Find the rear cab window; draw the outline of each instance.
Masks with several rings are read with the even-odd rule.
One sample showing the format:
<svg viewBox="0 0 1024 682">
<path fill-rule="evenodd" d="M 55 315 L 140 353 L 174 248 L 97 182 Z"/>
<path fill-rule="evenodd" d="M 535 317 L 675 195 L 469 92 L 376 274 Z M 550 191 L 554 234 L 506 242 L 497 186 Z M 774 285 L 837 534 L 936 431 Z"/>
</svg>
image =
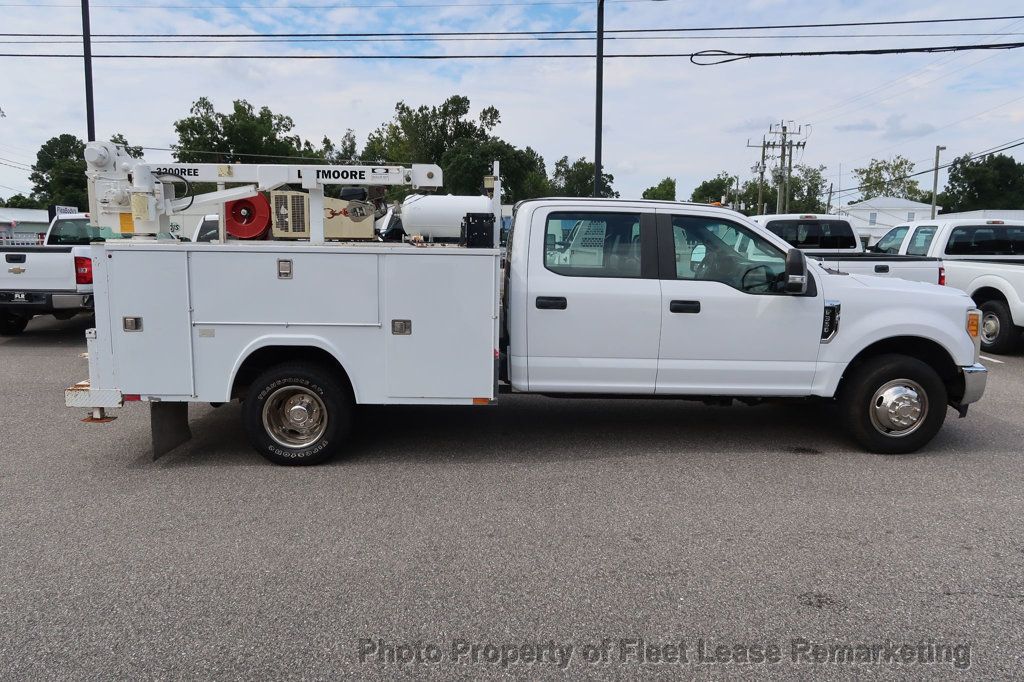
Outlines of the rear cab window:
<svg viewBox="0 0 1024 682">
<path fill-rule="evenodd" d="M 848 222 L 841 220 L 829 220 L 807 219 L 805 220 L 775 220 L 767 222 L 766 228 L 773 233 L 782 238 L 792 246 L 801 249 L 844 250 L 857 250 L 857 237 Z"/>
<path fill-rule="evenodd" d="M 969 225 L 954 227 L 950 233 L 945 249 L 946 255 L 983 256 L 1024 256 L 1024 227 L 987 224 L 985 225 Z"/>
<path fill-rule="evenodd" d="M 88 218 L 77 218 L 75 219 L 63 219 L 56 221 L 47 239 L 47 245 L 65 245 L 78 246 L 87 245 L 93 242 L 101 242 L 110 239 L 120 239 L 133 236 L 129 234 L 114 233 L 110 228 L 102 228 L 90 225 Z"/>
<path fill-rule="evenodd" d="M 567 276 L 637 278 L 642 276 L 641 261 L 642 257 L 640 219 L 640 213 L 592 212 L 553 212 L 546 218 L 544 267 L 553 272 Z"/>
</svg>

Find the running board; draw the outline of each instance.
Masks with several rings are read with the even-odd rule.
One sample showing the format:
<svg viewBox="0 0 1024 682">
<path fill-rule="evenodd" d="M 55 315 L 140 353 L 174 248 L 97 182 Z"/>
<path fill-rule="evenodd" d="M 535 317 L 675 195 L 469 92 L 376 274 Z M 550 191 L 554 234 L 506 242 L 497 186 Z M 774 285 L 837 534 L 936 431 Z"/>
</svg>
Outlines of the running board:
<svg viewBox="0 0 1024 682">
<path fill-rule="evenodd" d="M 188 402 L 150 402 L 151 431 L 153 458 L 155 460 L 191 439 L 192 435 L 188 422 Z"/>
</svg>

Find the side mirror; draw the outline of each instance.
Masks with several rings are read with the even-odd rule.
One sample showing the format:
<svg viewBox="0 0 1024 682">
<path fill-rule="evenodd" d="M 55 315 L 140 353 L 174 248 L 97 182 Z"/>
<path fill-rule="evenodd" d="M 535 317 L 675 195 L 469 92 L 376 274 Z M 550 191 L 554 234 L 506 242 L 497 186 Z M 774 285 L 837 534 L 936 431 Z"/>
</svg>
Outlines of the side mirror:
<svg viewBox="0 0 1024 682">
<path fill-rule="evenodd" d="M 547 250 L 554 250 L 556 243 L 556 236 L 551 233 L 545 233 L 545 246 Z"/>
<path fill-rule="evenodd" d="M 786 293 L 797 295 L 801 295 L 806 293 L 808 285 L 808 276 L 806 258 L 803 252 L 798 249 L 794 248 L 787 252 L 786 257 L 785 278 L 783 284 L 783 288 Z"/>
</svg>

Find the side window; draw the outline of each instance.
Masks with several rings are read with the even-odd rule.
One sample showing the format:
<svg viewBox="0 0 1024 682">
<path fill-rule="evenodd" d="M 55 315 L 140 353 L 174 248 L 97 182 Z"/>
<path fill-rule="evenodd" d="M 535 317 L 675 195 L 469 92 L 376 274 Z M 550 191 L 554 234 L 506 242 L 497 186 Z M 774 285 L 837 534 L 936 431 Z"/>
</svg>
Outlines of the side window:
<svg viewBox="0 0 1024 682">
<path fill-rule="evenodd" d="M 884 235 L 874 247 L 874 252 L 893 254 L 897 254 L 906 235 L 909 230 L 909 226 L 900 226 L 894 228 Z"/>
<path fill-rule="evenodd" d="M 555 212 L 548 215 L 545 233 L 545 267 L 558 274 L 572 276 L 634 278 L 641 278 L 641 238 L 640 213 L 590 212 Z"/>
<path fill-rule="evenodd" d="M 718 281 L 748 293 L 775 293 L 785 271 L 785 253 L 774 245 L 743 226 L 719 219 L 693 216 L 672 216 L 672 229 L 676 279 Z"/>
<path fill-rule="evenodd" d="M 926 256 L 930 245 L 934 237 L 937 227 L 933 226 L 918 227 L 912 237 L 907 249 L 907 255 Z"/>
<path fill-rule="evenodd" d="M 953 228 L 944 253 L 951 255 L 977 255 L 982 256 L 1005 255 L 1021 255 L 1024 251 L 1024 229 L 1012 227 L 966 226 Z"/>
</svg>

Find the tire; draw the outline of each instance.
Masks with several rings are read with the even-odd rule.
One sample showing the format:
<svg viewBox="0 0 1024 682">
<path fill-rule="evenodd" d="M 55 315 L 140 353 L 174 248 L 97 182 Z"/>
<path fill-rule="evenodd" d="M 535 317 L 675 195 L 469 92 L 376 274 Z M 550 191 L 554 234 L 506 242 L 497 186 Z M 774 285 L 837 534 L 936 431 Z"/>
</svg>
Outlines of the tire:
<svg viewBox="0 0 1024 682">
<path fill-rule="evenodd" d="M 244 426 L 252 446 L 262 455 L 273 463 L 281 465 L 312 465 L 326 461 L 339 453 L 351 431 L 353 416 L 353 399 L 348 389 L 325 366 L 309 363 L 287 363 L 270 368 L 253 381 L 242 404 Z"/>
<path fill-rule="evenodd" d="M 1014 326 L 1010 310 L 1004 302 L 997 300 L 991 300 L 984 303 L 979 307 L 982 311 L 982 323 L 980 332 L 982 350 L 989 353 L 1000 354 L 1012 351 L 1019 340 L 1020 330 Z"/>
<path fill-rule="evenodd" d="M 851 435 L 868 451 L 881 454 L 904 454 L 916 451 L 931 441 L 943 424 L 947 410 L 947 389 L 935 369 L 919 360 L 905 355 L 889 354 L 868 359 L 854 368 L 844 380 L 844 387 L 839 397 L 843 418 Z M 914 406 L 920 411 L 916 419 L 913 413 Z M 890 405 L 889 411 L 884 409 L 887 397 Z"/>
<path fill-rule="evenodd" d="M 0 313 L 0 336 L 14 336 L 23 332 L 31 318 L 5 313 Z"/>
</svg>

